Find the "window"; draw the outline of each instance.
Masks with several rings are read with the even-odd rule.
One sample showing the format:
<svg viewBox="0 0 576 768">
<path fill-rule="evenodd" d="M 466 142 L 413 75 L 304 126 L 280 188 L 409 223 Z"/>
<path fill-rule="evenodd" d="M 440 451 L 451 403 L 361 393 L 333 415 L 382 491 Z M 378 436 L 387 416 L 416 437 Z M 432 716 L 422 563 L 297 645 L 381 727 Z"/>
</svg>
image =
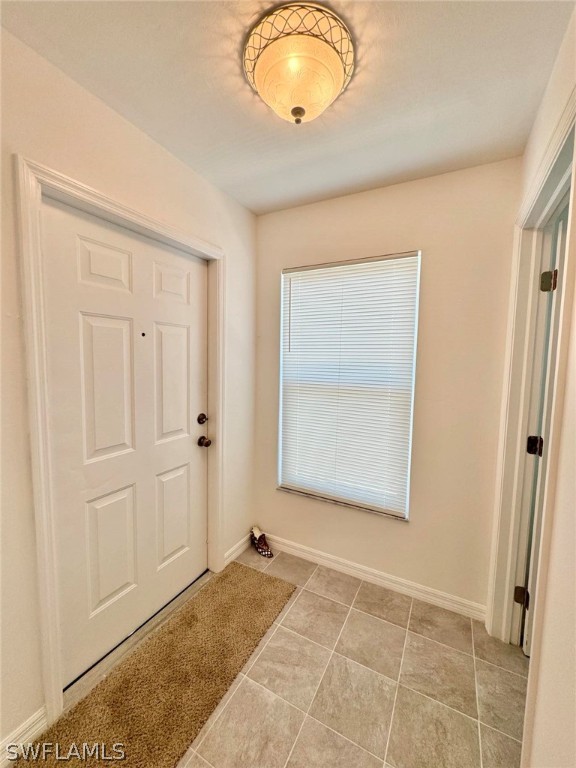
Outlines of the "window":
<svg viewBox="0 0 576 768">
<path fill-rule="evenodd" d="M 420 259 L 419 252 L 390 257 L 285 270 L 282 277 L 281 376 L 279 470 L 280 488 L 404 518 L 408 517 Z"/>
</svg>

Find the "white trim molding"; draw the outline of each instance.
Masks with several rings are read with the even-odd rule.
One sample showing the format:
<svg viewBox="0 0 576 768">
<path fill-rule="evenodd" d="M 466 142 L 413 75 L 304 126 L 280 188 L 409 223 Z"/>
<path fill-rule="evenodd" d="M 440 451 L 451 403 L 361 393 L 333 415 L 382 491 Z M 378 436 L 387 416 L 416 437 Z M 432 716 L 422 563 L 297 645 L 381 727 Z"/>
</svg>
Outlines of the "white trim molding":
<svg viewBox="0 0 576 768">
<path fill-rule="evenodd" d="M 519 226 L 524 227 L 528 221 L 535 206 L 543 191 L 551 171 L 557 160 L 560 152 L 574 126 L 576 119 L 576 87 L 574 87 L 569 96 L 554 131 L 551 135 L 533 180 L 522 204 L 517 219 Z"/>
<path fill-rule="evenodd" d="M 250 534 L 244 537 L 226 552 L 224 559 L 225 566 L 236 559 L 244 551 L 249 548 L 250 544 Z"/>
<path fill-rule="evenodd" d="M 224 254 L 220 248 L 141 214 L 81 183 L 27 159 L 15 156 L 18 185 L 17 193 L 27 371 L 37 556 L 43 681 L 47 722 L 51 723 L 63 710 L 60 631 L 58 603 L 57 563 L 51 481 L 45 329 L 44 266 L 41 246 L 40 215 L 43 198 L 54 199 L 194 256 L 208 261 L 209 320 L 208 325 L 208 398 L 214 447 L 208 458 L 208 566 L 213 572 L 223 569 L 225 556 L 222 545 L 223 516 L 224 352 L 225 311 L 224 304 Z"/>
<path fill-rule="evenodd" d="M 484 605 L 425 586 L 324 552 L 266 533 L 267 540 L 273 549 L 288 553 L 380 586 L 481 621 L 485 621 L 486 609 Z"/>
<path fill-rule="evenodd" d="M 30 717 L 2 741 L 0 745 L 0 768 L 6 768 L 13 765 L 15 761 L 8 759 L 7 749 L 9 745 L 16 745 L 24 744 L 35 741 L 48 726 L 46 707 L 42 707 Z"/>
<path fill-rule="evenodd" d="M 524 447 L 526 438 L 529 389 L 532 372 L 531 343 L 534 337 L 535 304 L 532 290 L 539 266 L 541 236 L 540 229 L 552 203 L 557 204 L 570 185 L 570 176 L 573 172 L 574 124 L 576 113 L 576 88 L 572 93 L 548 145 L 533 185 L 522 206 L 515 232 L 510 301 L 506 349 L 505 378 L 502 400 L 499 449 L 497 464 L 493 532 L 488 592 L 486 628 L 489 634 L 505 642 L 518 643 L 518 612 L 514 609 L 513 590 L 517 576 L 522 520 L 522 495 Z M 558 339 L 559 360 L 564 357 L 566 326 L 570 319 L 573 268 L 571 259 L 567 257 L 560 306 L 560 335 Z M 561 381 L 562 371 L 556 366 L 554 381 Z M 554 465 L 552 460 L 546 473 L 549 478 Z M 557 412 L 557 403 L 552 410 Z"/>
</svg>

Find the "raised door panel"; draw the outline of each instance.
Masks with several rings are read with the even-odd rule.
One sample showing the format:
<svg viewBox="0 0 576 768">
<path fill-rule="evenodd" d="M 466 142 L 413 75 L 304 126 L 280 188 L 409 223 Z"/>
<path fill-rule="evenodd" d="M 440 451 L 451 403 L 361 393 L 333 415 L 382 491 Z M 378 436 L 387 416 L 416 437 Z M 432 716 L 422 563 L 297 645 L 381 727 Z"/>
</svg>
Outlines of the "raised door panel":
<svg viewBox="0 0 576 768">
<path fill-rule="evenodd" d="M 190 275 L 188 271 L 173 265 L 155 262 L 154 265 L 154 297 L 175 301 L 179 303 L 189 304 L 190 298 Z"/>
<path fill-rule="evenodd" d="M 135 493 L 134 486 L 130 486 L 91 501 L 87 503 L 88 558 L 89 562 L 91 616 L 103 610 L 136 586 L 135 551 Z"/>
<path fill-rule="evenodd" d="M 157 513 L 158 560 L 158 568 L 162 568 L 189 548 L 190 538 L 190 477 L 189 466 L 187 464 L 157 475 L 156 497 Z"/>
<path fill-rule="evenodd" d="M 81 314 L 81 356 L 85 458 L 87 462 L 98 460 L 132 450 L 134 446 L 134 401 L 132 363 L 132 321 L 127 318 Z"/>
<path fill-rule="evenodd" d="M 78 270 L 80 283 L 95 285 L 101 288 L 132 292 L 132 253 L 127 250 L 88 238 L 78 234 Z"/>
<path fill-rule="evenodd" d="M 189 395 L 190 387 L 189 330 L 187 326 L 163 323 L 155 323 L 155 364 L 156 372 L 155 379 L 156 385 L 155 400 L 156 422 L 156 440 L 160 442 L 188 435 L 190 431 Z"/>
</svg>

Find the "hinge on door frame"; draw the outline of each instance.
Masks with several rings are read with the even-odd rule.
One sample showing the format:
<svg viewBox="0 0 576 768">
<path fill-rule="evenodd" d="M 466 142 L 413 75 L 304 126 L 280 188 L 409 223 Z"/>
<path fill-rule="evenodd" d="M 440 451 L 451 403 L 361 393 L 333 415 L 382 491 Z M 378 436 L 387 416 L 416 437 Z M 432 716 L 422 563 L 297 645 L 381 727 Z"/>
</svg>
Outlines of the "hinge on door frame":
<svg viewBox="0 0 576 768">
<path fill-rule="evenodd" d="M 553 271 L 546 271 L 541 273 L 540 280 L 540 290 L 543 292 L 548 292 L 553 291 L 557 288 L 558 278 L 558 269 L 554 269 Z"/>
<path fill-rule="evenodd" d="M 514 602 L 515 602 L 523 606 L 527 610 L 529 609 L 530 597 L 529 593 L 527 588 L 523 586 L 515 586 L 514 591 Z"/>
<path fill-rule="evenodd" d="M 541 457 L 543 452 L 543 438 L 540 436 L 530 435 L 527 439 L 527 443 L 526 450 L 528 454 L 533 455 L 537 455 Z"/>
</svg>

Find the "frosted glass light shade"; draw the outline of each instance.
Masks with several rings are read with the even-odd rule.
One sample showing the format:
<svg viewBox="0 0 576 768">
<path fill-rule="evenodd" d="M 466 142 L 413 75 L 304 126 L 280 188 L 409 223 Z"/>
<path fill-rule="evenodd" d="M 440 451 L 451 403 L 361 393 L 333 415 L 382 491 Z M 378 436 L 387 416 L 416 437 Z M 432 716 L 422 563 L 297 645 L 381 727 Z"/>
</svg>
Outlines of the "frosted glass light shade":
<svg viewBox="0 0 576 768">
<path fill-rule="evenodd" d="M 296 35 L 277 39 L 263 51 L 257 62 L 254 73 L 257 91 L 264 102 L 274 110 L 279 117 L 294 123 L 300 117 L 301 122 L 307 122 L 316 118 L 330 105 L 342 90 L 344 83 L 344 72 L 340 58 L 333 48 L 323 41 L 309 36 Z"/>
<path fill-rule="evenodd" d="M 350 33 L 340 18 L 327 8 L 311 3 L 291 3 L 274 9 L 263 16 L 249 33 L 244 49 L 244 71 L 249 82 L 265 103 L 281 118 L 297 124 L 315 119 L 332 103 L 347 86 L 354 68 L 354 53 Z"/>
</svg>

